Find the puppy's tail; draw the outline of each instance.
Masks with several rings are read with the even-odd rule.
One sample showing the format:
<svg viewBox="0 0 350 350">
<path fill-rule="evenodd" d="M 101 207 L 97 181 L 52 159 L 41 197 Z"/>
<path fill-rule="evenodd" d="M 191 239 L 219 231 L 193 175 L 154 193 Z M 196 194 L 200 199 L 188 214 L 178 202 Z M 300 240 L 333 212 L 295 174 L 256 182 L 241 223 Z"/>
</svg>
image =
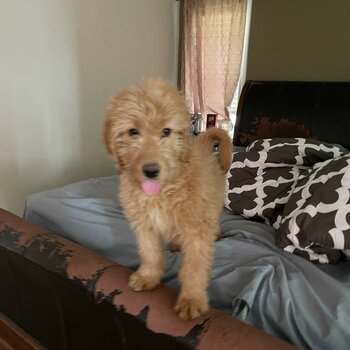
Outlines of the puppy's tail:
<svg viewBox="0 0 350 350">
<path fill-rule="evenodd" d="M 204 132 L 199 134 L 197 138 L 202 147 L 206 148 L 209 152 L 214 153 L 218 153 L 218 160 L 221 168 L 225 175 L 230 168 L 232 161 L 232 157 L 233 147 L 232 142 L 228 135 L 226 131 L 219 128 L 213 127 Z"/>
</svg>

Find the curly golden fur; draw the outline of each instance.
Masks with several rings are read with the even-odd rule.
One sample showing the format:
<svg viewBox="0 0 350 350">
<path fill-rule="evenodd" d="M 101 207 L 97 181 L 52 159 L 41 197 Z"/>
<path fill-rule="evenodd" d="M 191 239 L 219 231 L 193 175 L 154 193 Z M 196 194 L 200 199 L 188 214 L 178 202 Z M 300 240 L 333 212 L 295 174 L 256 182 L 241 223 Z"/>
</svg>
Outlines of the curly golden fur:
<svg viewBox="0 0 350 350">
<path fill-rule="evenodd" d="M 175 308 L 181 319 L 190 319 L 201 315 L 209 309 L 207 292 L 206 291 L 210 274 L 215 239 L 219 232 L 219 220 L 224 202 L 225 186 L 225 175 L 230 166 L 232 158 L 232 144 L 226 132 L 220 129 L 212 128 L 196 137 L 190 135 L 190 120 L 184 97 L 172 86 L 161 79 L 149 79 L 141 82 L 138 86 L 122 91 L 112 101 L 106 116 L 104 127 L 104 138 L 108 152 L 113 158 L 120 176 L 120 201 L 132 228 L 136 232 L 141 262 L 139 269 L 130 276 L 129 285 L 135 291 L 149 290 L 159 284 L 164 268 L 164 244 L 172 242 L 182 251 L 182 264 L 179 274 L 181 289 Z M 219 142 L 219 157 L 213 153 L 214 140 Z"/>
</svg>

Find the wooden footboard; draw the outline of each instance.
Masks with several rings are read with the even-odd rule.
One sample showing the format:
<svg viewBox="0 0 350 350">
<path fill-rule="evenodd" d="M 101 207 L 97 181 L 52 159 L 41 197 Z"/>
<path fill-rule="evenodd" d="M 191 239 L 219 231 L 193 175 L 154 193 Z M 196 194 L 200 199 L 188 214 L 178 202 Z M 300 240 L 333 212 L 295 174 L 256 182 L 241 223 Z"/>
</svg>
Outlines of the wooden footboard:
<svg viewBox="0 0 350 350">
<path fill-rule="evenodd" d="M 127 287 L 128 277 L 132 271 L 79 245 L 67 240 L 6 211 L 0 209 L 0 312 L 48 349 L 232 349 L 279 349 L 292 349 L 292 346 L 277 338 L 273 337 L 226 314 L 215 310 L 200 318 L 190 321 L 181 321 L 172 310 L 177 296 L 174 291 L 164 286 L 159 286 L 155 290 L 146 292 L 134 292 Z"/>
</svg>

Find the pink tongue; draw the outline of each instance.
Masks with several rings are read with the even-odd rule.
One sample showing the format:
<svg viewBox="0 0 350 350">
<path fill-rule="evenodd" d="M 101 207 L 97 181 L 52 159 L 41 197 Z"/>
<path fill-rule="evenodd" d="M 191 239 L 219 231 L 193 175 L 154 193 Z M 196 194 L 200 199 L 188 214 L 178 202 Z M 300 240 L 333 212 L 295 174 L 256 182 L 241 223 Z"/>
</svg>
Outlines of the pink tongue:
<svg viewBox="0 0 350 350">
<path fill-rule="evenodd" d="M 149 195 L 155 195 L 160 192 L 161 185 L 159 181 L 155 181 L 147 180 L 142 182 L 142 188 L 145 193 Z"/>
</svg>

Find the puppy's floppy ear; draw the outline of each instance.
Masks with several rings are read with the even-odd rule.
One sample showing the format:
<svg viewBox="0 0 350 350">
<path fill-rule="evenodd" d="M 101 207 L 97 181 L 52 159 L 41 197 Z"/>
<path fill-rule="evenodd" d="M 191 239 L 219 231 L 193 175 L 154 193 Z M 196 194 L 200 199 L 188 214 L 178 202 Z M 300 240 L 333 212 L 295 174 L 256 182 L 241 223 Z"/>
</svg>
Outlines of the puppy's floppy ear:
<svg viewBox="0 0 350 350">
<path fill-rule="evenodd" d="M 111 155 L 112 155 L 111 136 L 111 122 L 107 115 L 105 118 L 103 129 L 103 138 L 106 149 L 108 154 Z"/>
<path fill-rule="evenodd" d="M 109 115 L 110 111 L 108 111 L 106 116 L 105 119 L 103 129 L 103 138 L 106 149 L 108 154 L 113 157 L 114 163 L 114 165 L 118 174 L 120 174 L 121 171 L 118 156 L 115 151 L 113 143 L 112 128 L 112 121 Z"/>
</svg>

